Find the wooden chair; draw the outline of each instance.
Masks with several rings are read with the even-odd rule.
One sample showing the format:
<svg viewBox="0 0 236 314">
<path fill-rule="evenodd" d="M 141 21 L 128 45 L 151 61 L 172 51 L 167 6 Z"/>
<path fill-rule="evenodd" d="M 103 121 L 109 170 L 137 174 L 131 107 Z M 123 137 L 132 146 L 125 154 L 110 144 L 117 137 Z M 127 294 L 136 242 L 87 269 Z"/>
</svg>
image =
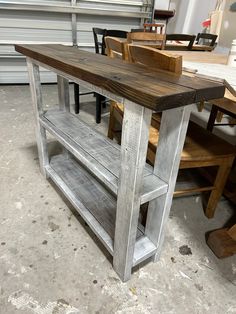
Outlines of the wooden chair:
<svg viewBox="0 0 236 314">
<path fill-rule="evenodd" d="M 198 34 L 196 38 L 196 43 L 192 49 L 194 50 L 201 51 L 210 51 L 214 50 L 217 44 L 216 45 L 216 41 L 218 36 L 213 34 L 205 33 L 198 33 Z"/>
<path fill-rule="evenodd" d="M 92 28 L 94 40 L 95 47 L 95 51 L 98 55 L 99 54 L 105 55 L 105 49 L 104 38 L 106 31 L 106 29 L 96 28 Z"/>
<path fill-rule="evenodd" d="M 143 24 L 144 28 L 144 32 L 153 32 L 158 33 L 158 31 L 161 35 L 163 32 L 163 30 L 165 26 L 165 24 L 161 23 L 145 23 Z"/>
<path fill-rule="evenodd" d="M 164 49 L 165 45 L 165 34 L 160 34 L 149 32 L 129 32 L 127 36 L 127 42 L 131 44 L 143 45 L 160 49 Z"/>
<path fill-rule="evenodd" d="M 122 30 L 110 30 L 98 28 L 92 28 L 94 40 L 95 48 L 95 53 L 105 55 L 106 53 L 105 36 L 110 36 L 122 38 L 126 38 L 127 36 L 127 32 Z M 101 117 L 102 107 L 106 108 L 106 98 L 103 96 L 93 92 L 80 93 L 78 84 L 74 84 L 75 109 L 75 113 L 78 114 L 80 109 L 80 96 L 90 94 L 95 94 L 96 100 L 96 123 L 100 123 L 101 121 Z"/>
<path fill-rule="evenodd" d="M 166 34 L 166 45 L 165 49 L 170 50 L 192 50 L 193 45 L 195 40 L 196 35 L 180 34 Z M 175 43 L 168 43 L 168 41 L 175 41 Z"/>
<path fill-rule="evenodd" d="M 107 56 L 111 58 L 119 58 L 128 61 L 128 54 L 127 47 L 127 43 L 118 38 L 107 36 L 105 37 L 105 41 Z"/>
<path fill-rule="evenodd" d="M 94 94 L 96 98 L 96 123 L 100 123 L 101 119 L 101 108 L 103 101 L 104 103 L 105 98 L 102 96 L 93 92 L 90 92 L 80 93 L 80 89 L 79 85 L 74 83 L 74 89 L 75 109 L 75 114 L 79 114 L 80 108 L 80 96 L 91 94 Z M 104 37 L 106 29 L 96 28 L 92 28 L 94 40 L 95 48 L 95 53 L 104 55 L 105 53 Z"/>
<path fill-rule="evenodd" d="M 175 192 L 175 196 L 196 192 L 210 192 L 205 209 L 205 213 L 208 218 L 213 217 L 218 202 L 222 194 L 223 189 L 232 165 L 236 152 L 233 146 L 192 122 L 190 122 L 185 143 L 181 157 L 180 169 L 188 169 L 214 166 L 218 167 L 217 173 L 213 184 L 199 187 L 190 188 Z M 173 75 L 181 74 L 182 56 L 172 56 L 156 49 L 132 45 L 128 45 L 129 58 L 132 62 L 154 67 L 168 71 L 173 73 Z M 159 134 L 159 128 L 161 121 L 161 117 L 158 113 L 153 113 L 152 120 L 150 129 L 147 159 L 152 165 L 154 163 Z M 111 115 L 108 133 L 109 138 L 117 137 L 118 131 L 115 125 L 114 116 L 117 122 L 121 122 L 123 114 L 123 104 L 112 103 Z M 158 56 L 164 60 L 161 62 Z"/>
</svg>

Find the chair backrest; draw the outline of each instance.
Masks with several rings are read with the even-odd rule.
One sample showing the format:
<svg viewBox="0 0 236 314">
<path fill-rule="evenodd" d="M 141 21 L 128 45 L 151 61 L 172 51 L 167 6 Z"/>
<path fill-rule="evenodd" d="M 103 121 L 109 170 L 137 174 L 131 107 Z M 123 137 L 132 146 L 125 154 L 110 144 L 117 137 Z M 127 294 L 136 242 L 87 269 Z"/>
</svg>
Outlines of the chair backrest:
<svg viewBox="0 0 236 314">
<path fill-rule="evenodd" d="M 122 38 L 127 38 L 127 33 L 128 33 L 127 31 L 119 30 L 108 30 L 106 29 L 104 37 L 105 36 L 113 37 Z"/>
<path fill-rule="evenodd" d="M 131 32 L 144 32 L 144 28 L 138 28 L 136 29 L 131 29 Z"/>
<path fill-rule="evenodd" d="M 158 31 L 161 35 L 163 33 L 163 29 L 165 25 L 162 23 L 145 23 L 143 24 L 144 28 L 144 32 L 148 31 L 150 32 L 154 32 L 158 33 Z"/>
<path fill-rule="evenodd" d="M 147 47 L 130 44 L 128 46 L 129 60 L 131 61 L 129 62 L 142 64 L 149 67 L 152 67 L 152 69 L 159 69 L 171 72 L 178 74 L 182 74 L 182 56 L 178 55 L 170 54 L 163 51 L 158 50 L 154 48 Z"/>
<path fill-rule="evenodd" d="M 196 40 L 197 44 L 203 44 L 208 45 L 214 47 L 217 39 L 218 35 L 211 34 L 207 33 L 198 33 L 197 38 L 196 36 Z M 198 42 L 202 39 L 203 41 L 203 43 Z"/>
<path fill-rule="evenodd" d="M 128 60 L 128 54 L 127 47 L 127 43 L 118 38 L 117 38 L 106 36 L 105 39 L 106 48 L 107 56 L 113 58 L 117 58 L 125 60 Z"/>
<path fill-rule="evenodd" d="M 180 41 L 188 42 L 188 44 L 184 46 L 179 45 L 168 47 L 168 44 L 166 48 L 166 49 L 175 50 L 191 50 L 194 43 L 196 37 L 195 35 L 181 34 L 166 34 L 166 43 L 167 41 L 171 41 L 182 42 Z"/>
<path fill-rule="evenodd" d="M 94 38 L 95 48 L 95 52 L 99 54 L 99 53 L 104 55 L 105 53 L 104 34 L 105 36 L 106 29 L 96 28 L 92 28 Z"/>
<path fill-rule="evenodd" d="M 130 43 L 134 44 L 143 45 L 152 46 L 156 48 L 164 49 L 165 43 L 165 34 L 159 34 L 151 32 L 132 32 L 127 34 L 127 42 Z"/>
</svg>

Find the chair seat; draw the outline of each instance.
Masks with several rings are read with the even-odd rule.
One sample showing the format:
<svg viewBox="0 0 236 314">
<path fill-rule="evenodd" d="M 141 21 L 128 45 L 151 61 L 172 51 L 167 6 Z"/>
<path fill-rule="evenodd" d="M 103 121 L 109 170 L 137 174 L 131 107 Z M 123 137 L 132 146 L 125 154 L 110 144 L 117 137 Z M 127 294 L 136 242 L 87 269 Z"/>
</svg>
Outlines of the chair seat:
<svg viewBox="0 0 236 314">
<path fill-rule="evenodd" d="M 225 98 L 216 99 L 209 101 L 211 104 L 219 106 L 220 108 L 230 112 L 231 113 L 236 114 L 236 101 L 234 101 L 230 99 L 223 97 Z"/>
<path fill-rule="evenodd" d="M 230 156 L 235 156 L 236 150 L 234 146 L 230 144 L 194 123 L 195 122 L 190 121 L 184 146 L 181 156 L 181 163 L 180 168 L 184 168 L 184 162 L 189 161 L 194 162 L 215 160 L 217 158 L 227 158 Z M 149 146 L 152 150 L 156 150 L 159 134 L 158 128 L 151 127 L 149 137 Z"/>
<path fill-rule="evenodd" d="M 235 156 L 236 152 L 236 148 L 224 140 L 204 129 L 195 123 L 191 121 L 189 123 L 187 134 L 185 141 L 183 150 L 181 156 L 181 163 L 180 168 L 185 168 L 184 162 L 189 161 L 193 162 L 196 161 L 207 161 L 216 160 L 216 158 L 227 158 L 230 156 Z M 152 117 L 152 125 L 149 132 L 149 146 L 155 153 L 157 145 L 159 136 L 158 125 L 161 119 L 160 114 L 154 113 Z M 123 115 L 123 105 L 118 103 L 115 104 L 117 112 Z"/>
</svg>

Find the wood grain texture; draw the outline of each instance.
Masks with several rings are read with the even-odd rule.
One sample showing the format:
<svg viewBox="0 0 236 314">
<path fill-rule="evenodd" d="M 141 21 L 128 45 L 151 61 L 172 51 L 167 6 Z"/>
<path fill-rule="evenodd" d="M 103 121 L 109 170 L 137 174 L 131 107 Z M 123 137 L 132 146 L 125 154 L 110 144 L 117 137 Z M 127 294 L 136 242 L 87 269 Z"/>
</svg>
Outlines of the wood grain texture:
<svg viewBox="0 0 236 314">
<path fill-rule="evenodd" d="M 128 47 L 129 54 L 130 56 L 130 60 L 132 63 L 136 63 L 145 65 L 149 67 L 155 68 L 171 72 L 178 74 L 182 74 L 182 57 L 178 55 L 167 53 L 163 51 L 159 51 L 156 49 L 137 45 L 129 44 Z"/>
<path fill-rule="evenodd" d="M 133 103 L 127 102 L 125 104 L 122 132 L 121 159 L 120 182 L 117 197 L 117 208 L 115 234 L 114 251 L 114 257 L 113 262 L 114 268 L 123 280 L 126 281 L 130 278 L 133 261 L 134 250 L 137 228 L 140 206 L 141 203 L 140 194 L 143 184 L 142 179 L 145 167 L 149 128 L 151 119 L 152 111 Z"/>
<path fill-rule="evenodd" d="M 154 173 L 164 181 L 168 183 L 168 190 L 166 194 L 159 197 L 149 203 L 146 226 L 145 233 L 150 240 L 157 246 L 157 252 L 155 256 L 155 261 L 159 258 L 163 243 L 166 223 L 169 216 L 177 176 L 179 167 L 180 160 L 188 125 L 191 108 L 189 106 L 184 108 L 173 109 L 163 113 L 160 128 L 160 137 L 158 142 L 157 153 L 155 158 Z"/>
<path fill-rule="evenodd" d="M 96 175 L 98 179 L 104 183 L 114 194 L 117 194 L 119 181 L 120 163 L 120 146 L 94 130 L 90 126 L 83 122 L 77 117 L 69 113 L 53 110 L 45 113 L 43 117 L 41 117 L 41 124 L 52 134 L 73 154 L 91 171 Z M 143 182 L 141 194 L 141 202 L 142 204 L 166 192 L 167 190 L 167 184 L 153 174 L 153 169 L 150 165 L 146 164 L 144 171 Z"/>
<path fill-rule="evenodd" d="M 236 254 L 236 241 L 228 234 L 228 230 L 227 228 L 223 228 L 223 229 L 216 230 L 211 232 L 207 240 L 207 244 L 213 252 L 218 258 L 223 258 L 231 256 L 235 254 Z"/>
<path fill-rule="evenodd" d="M 197 78 L 191 78 L 172 74 L 162 71 L 155 71 L 146 68 L 141 65 L 134 65 L 118 60 L 113 60 L 104 56 L 91 53 L 60 45 L 16 45 L 16 51 L 55 69 L 61 70 L 62 72 L 84 81 L 100 87 L 108 91 L 156 111 L 161 111 L 185 105 L 204 100 L 223 97 L 224 91 L 224 87 L 220 84 Z"/>
<path fill-rule="evenodd" d="M 35 128 L 39 160 L 40 168 L 41 173 L 46 177 L 47 175 L 45 170 L 45 166 L 47 166 L 49 162 L 48 155 L 47 141 L 45 129 L 41 126 L 40 121 L 40 117 L 43 113 L 44 109 L 43 110 L 42 94 L 40 78 L 39 67 L 31 62 L 28 58 L 27 60 L 27 64 L 29 76 L 31 94 L 33 105 L 36 128 L 36 130 Z"/>
<path fill-rule="evenodd" d="M 212 52 L 204 52 L 190 51 L 175 51 L 175 54 L 180 55 L 182 56 L 183 60 L 183 61 L 198 62 L 205 63 L 209 63 L 226 64 L 227 62 L 228 56 L 227 54 L 223 54 Z M 168 51 L 168 49 L 164 50 L 167 52 L 174 52 L 172 51 Z"/>
<path fill-rule="evenodd" d="M 113 195 L 106 190 L 96 179 L 72 158 L 68 158 L 63 155 L 56 155 L 50 160 L 50 164 L 45 168 L 48 175 L 66 196 L 99 239 L 100 239 L 111 255 L 114 253 L 114 237 L 116 213 L 116 200 Z M 156 248 L 153 244 L 143 233 L 143 227 L 138 224 L 136 235 L 136 239 L 132 264 L 134 266 L 138 264 L 155 253 Z"/>
</svg>

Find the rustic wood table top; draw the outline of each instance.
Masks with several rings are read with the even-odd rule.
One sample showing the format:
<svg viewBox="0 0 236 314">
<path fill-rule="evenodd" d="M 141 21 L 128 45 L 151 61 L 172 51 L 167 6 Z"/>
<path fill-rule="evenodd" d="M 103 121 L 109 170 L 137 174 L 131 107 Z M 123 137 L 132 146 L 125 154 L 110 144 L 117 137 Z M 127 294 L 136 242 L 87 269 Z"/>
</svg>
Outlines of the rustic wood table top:
<svg viewBox="0 0 236 314">
<path fill-rule="evenodd" d="M 93 84 L 108 91 L 155 111 L 161 111 L 190 104 L 204 100 L 208 100 L 222 97 L 224 93 L 224 85 L 208 81 L 197 77 L 189 78 L 189 76 L 172 74 L 161 70 L 152 70 L 140 65 L 129 64 L 120 60 L 114 60 L 104 56 L 61 45 L 16 45 L 16 50 L 24 55 L 42 63 L 50 66 L 55 69 L 61 70 L 68 74 Z"/>
</svg>

